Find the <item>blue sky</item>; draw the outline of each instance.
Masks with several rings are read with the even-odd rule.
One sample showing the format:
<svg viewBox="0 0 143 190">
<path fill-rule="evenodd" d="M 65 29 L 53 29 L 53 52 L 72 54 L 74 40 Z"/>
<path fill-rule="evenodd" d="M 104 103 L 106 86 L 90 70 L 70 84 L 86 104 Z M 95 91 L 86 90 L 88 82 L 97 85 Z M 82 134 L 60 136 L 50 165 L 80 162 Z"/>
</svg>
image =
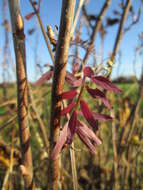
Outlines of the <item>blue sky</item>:
<svg viewBox="0 0 143 190">
<path fill-rule="evenodd" d="M 38 25 L 37 22 L 36 15 L 29 21 L 24 20 L 25 25 L 26 43 L 27 67 L 27 71 L 29 80 L 33 81 L 41 75 L 39 69 L 35 69 L 35 60 L 42 66 L 47 63 L 52 63 L 44 40 Z M 137 25 L 133 26 L 131 30 L 124 35 L 120 47 L 122 55 L 121 60 L 121 65 L 119 70 L 118 63 L 118 57 L 117 55 L 115 67 L 113 71 L 112 77 L 114 78 L 118 75 L 122 75 L 126 76 L 134 74 L 133 68 L 134 52 L 135 48 L 138 43 L 138 34 L 142 32 L 142 26 L 143 16 L 141 16 L 140 21 Z M 62 0 L 41 0 L 41 10 L 40 14 L 45 28 L 49 23 L 53 28 L 55 24 L 59 27 L 61 10 Z M 118 25 L 110 27 L 104 41 L 103 54 L 103 59 L 109 58 L 109 54 L 112 50 L 115 39 L 116 33 L 117 33 Z M 102 6 L 105 1 L 103 0 L 90 0 L 87 9 L 88 13 L 93 14 L 98 14 Z M 1 24 L 0 26 L 0 76 L 1 76 L 2 72 L 2 67 L 4 40 L 4 30 Z M 21 10 L 23 17 L 29 13 L 33 11 L 33 10 L 28 0 L 21 0 L 20 2 L 21 6 Z M 113 17 L 112 10 L 114 9 L 119 10 L 119 0 L 112 0 L 111 6 L 107 12 L 104 23 L 107 17 Z M 142 64 L 142 58 L 138 56 L 137 61 L 137 65 L 136 69 L 138 78 L 140 76 Z M 11 32 L 9 32 L 10 51 L 14 62 L 14 56 L 12 38 Z M 99 49 L 100 39 L 98 34 L 95 42 L 97 57 L 99 57 Z M 140 4 L 140 0 L 135 0 L 137 1 L 132 1 L 133 6 L 136 12 Z M 27 31 L 32 28 L 36 28 L 37 30 L 33 35 L 29 36 Z M 2 23 L 2 0 L 0 2 L 0 23 Z M 87 30 L 83 26 L 83 38 L 87 40 Z M 9 12 L 7 7 L 7 19 L 9 19 Z M 14 75 L 11 73 L 12 80 L 14 79 Z M 130 21 L 130 19 L 127 19 L 127 25 Z M 9 71 L 10 70 L 12 63 L 10 63 Z M 83 56 L 83 51 L 81 51 L 81 56 Z M 1 82 L 3 77 L 0 77 L 0 81 Z M 91 61 L 89 58 L 89 65 Z M 46 67 L 43 71 L 46 71 Z"/>
</svg>

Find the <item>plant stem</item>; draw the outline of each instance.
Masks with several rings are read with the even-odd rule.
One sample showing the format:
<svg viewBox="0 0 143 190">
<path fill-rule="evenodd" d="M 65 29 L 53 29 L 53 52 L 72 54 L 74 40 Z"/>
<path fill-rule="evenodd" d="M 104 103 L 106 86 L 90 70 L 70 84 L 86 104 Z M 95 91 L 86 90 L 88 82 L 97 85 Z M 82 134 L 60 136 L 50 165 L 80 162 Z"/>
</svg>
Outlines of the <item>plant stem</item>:
<svg viewBox="0 0 143 190">
<path fill-rule="evenodd" d="M 52 50 L 50 46 L 50 45 L 47 34 L 46 33 L 41 19 L 40 16 L 39 12 L 37 10 L 32 2 L 32 0 L 29 0 L 36 14 L 40 27 L 44 37 L 46 44 L 50 54 L 51 58 L 51 59 L 54 65 L 54 58 Z"/>
<path fill-rule="evenodd" d="M 91 50 L 94 44 L 94 40 L 96 36 L 96 35 L 100 28 L 102 23 L 102 21 L 107 10 L 110 5 L 111 1 L 112 0 L 106 0 L 106 1 L 103 7 L 102 8 L 100 13 L 98 17 L 98 21 L 97 21 L 95 26 L 91 35 L 90 40 L 87 51 L 85 55 L 83 61 L 83 65 L 81 66 L 83 66 L 87 63 L 89 56 L 91 52 Z"/>
<path fill-rule="evenodd" d="M 19 133 L 21 146 L 22 158 L 22 163 L 24 168 L 25 168 L 27 175 L 24 176 L 26 189 L 29 190 L 33 190 L 35 189 L 33 181 L 33 167 L 31 150 L 30 141 L 30 134 L 28 120 L 28 103 L 27 98 L 28 100 L 27 91 L 27 84 L 26 65 L 25 44 L 24 25 L 22 17 L 20 13 L 19 0 L 12 0 L 14 1 L 9 0 L 9 6 L 11 18 L 13 37 L 14 45 L 16 60 L 17 81 L 17 102 L 18 108 L 17 113 L 18 113 Z"/>
<path fill-rule="evenodd" d="M 61 105 L 62 103 L 60 99 L 59 101 L 59 95 L 62 93 L 64 85 L 66 70 L 66 66 L 68 58 L 68 53 L 70 45 L 71 35 L 71 31 L 73 20 L 74 14 L 75 0 L 63 0 L 62 3 L 62 8 L 60 26 L 58 41 L 56 50 L 55 61 L 54 75 L 53 79 L 51 99 L 51 106 L 50 127 L 50 145 L 49 149 L 51 155 L 51 153 L 55 145 L 59 135 L 60 121 L 60 115 Z M 56 190 L 60 189 L 61 183 L 60 185 L 60 180 L 59 161 L 60 161 L 59 157 L 55 160 L 49 159 L 49 171 L 48 169 L 49 175 L 49 179 L 48 188 L 50 190 Z"/>
</svg>

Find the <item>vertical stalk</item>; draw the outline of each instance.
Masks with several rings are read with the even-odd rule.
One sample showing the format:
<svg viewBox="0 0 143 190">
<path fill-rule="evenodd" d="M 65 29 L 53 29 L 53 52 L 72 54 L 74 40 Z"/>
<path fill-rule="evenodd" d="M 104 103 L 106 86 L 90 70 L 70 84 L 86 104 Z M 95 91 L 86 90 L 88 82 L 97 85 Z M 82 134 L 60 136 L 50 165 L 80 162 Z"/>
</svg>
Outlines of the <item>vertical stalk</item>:
<svg viewBox="0 0 143 190">
<path fill-rule="evenodd" d="M 109 7 L 111 2 L 111 0 L 106 0 L 105 3 L 102 8 L 100 13 L 98 17 L 98 21 L 97 21 L 92 33 L 90 39 L 89 45 L 86 53 L 83 60 L 83 64 L 84 66 L 87 62 L 91 52 L 92 47 L 93 49 L 94 44 L 94 40 L 98 31 L 99 31 L 101 26 L 102 22 L 103 19 L 105 14 Z"/>
<path fill-rule="evenodd" d="M 25 180 L 25 185 L 27 190 L 34 190 L 33 175 L 33 169 L 32 158 L 30 142 L 30 134 L 28 122 L 28 115 L 27 86 L 26 64 L 25 45 L 24 25 L 22 17 L 20 13 L 19 0 L 9 0 L 9 7 L 10 11 L 12 28 L 14 45 L 16 60 L 17 83 L 17 101 L 18 107 L 17 114 L 18 112 L 19 132 L 21 146 L 22 158 L 22 163 L 21 170 Z"/>
<path fill-rule="evenodd" d="M 116 55 L 119 48 L 120 42 L 122 38 L 123 32 L 123 28 L 128 15 L 129 10 L 131 5 L 131 1 L 129 0 L 127 0 L 125 5 L 121 20 L 118 31 L 115 42 L 112 55 L 112 61 L 114 61 Z"/>
<path fill-rule="evenodd" d="M 52 88 L 51 106 L 50 127 L 50 155 L 59 135 L 60 119 L 60 112 L 62 103 L 59 99 L 59 95 L 62 93 L 64 85 L 66 70 L 66 66 L 68 58 L 68 54 L 70 43 L 71 36 L 71 32 L 74 14 L 75 0 L 63 0 L 62 3 L 62 8 L 60 26 L 58 42 L 56 50 L 55 61 L 54 74 Z M 58 159 L 54 160 L 49 159 L 49 171 L 48 169 L 49 174 L 49 178 L 48 189 L 51 190 L 57 190 L 61 187 L 60 180 L 60 170 L 59 165 L 60 157 L 56 158 Z"/>
<path fill-rule="evenodd" d="M 3 84 L 2 86 L 3 90 L 3 100 L 6 100 L 7 99 L 7 95 L 6 82 L 8 71 L 8 67 L 7 69 L 8 63 L 8 44 L 9 46 L 8 41 L 8 21 L 6 19 L 6 0 L 3 0 L 2 13 L 3 11 L 3 17 L 4 33 L 4 41 L 3 56 L 2 66 L 3 70 L 2 74 Z"/>
</svg>

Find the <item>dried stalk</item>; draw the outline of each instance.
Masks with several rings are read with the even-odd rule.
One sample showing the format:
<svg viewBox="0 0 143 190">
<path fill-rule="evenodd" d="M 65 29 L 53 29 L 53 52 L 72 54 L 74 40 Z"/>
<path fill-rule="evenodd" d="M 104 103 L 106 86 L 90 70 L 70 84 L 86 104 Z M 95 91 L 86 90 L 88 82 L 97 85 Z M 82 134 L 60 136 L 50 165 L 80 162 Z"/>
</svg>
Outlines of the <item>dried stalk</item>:
<svg viewBox="0 0 143 190">
<path fill-rule="evenodd" d="M 68 58 L 68 53 L 70 45 L 71 34 L 71 30 L 73 21 L 74 14 L 75 0 L 63 0 L 62 3 L 62 10 L 61 17 L 59 34 L 57 47 L 56 49 L 55 64 L 53 82 L 52 87 L 51 102 L 51 106 L 50 127 L 50 155 L 59 135 L 60 119 L 61 102 L 59 99 L 59 95 L 62 93 L 64 85 L 66 70 L 66 66 Z M 57 159 L 53 161 L 53 160 L 49 159 L 49 180 L 48 189 L 53 190 L 58 190 L 61 185 L 60 182 L 59 160 L 59 156 Z"/>
<path fill-rule="evenodd" d="M 15 115 L 9 119 L 6 123 L 1 126 L 0 127 L 0 131 L 4 129 L 6 127 L 11 124 L 17 119 L 17 115 Z"/>
<path fill-rule="evenodd" d="M 6 101 L 0 104 L 0 107 L 8 106 L 12 104 L 16 104 L 16 100 L 10 100 Z"/>
<path fill-rule="evenodd" d="M 116 134 L 115 121 L 112 121 L 112 137 L 113 151 L 113 155 L 114 159 L 113 157 L 114 167 L 114 189 L 117 190 L 119 189 L 118 176 L 118 171 L 117 156 L 117 152 L 116 137 L 117 139 Z M 111 115 L 114 119 L 115 115 L 113 111 L 112 109 L 111 114 Z"/>
<path fill-rule="evenodd" d="M 13 189 L 12 178 L 13 169 L 14 163 L 14 138 L 15 134 L 14 133 L 14 129 L 12 129 L 12 134 L 11 145 L 10 149 L 11 147 L 10 158 L 9 173 L 9 190 L 12 190 Z"/>
<path fill-rule="evenodd" d="M 106 1 L 102 9 L 101 10 L 100 15 L 99 13 L 98 19 L 94 28 L 93 27 L 93 31 L 91 35 L 90 40 L 87 51 L 84 57 L 83 61 L 83 65 L 85 65 L 87 63 L 89 56 L 91 52 L 91 48 L 92 49 L 94 44 L 94 40 L 98 31 L 99 31 L 102 23 L 102 21 L 107 10 L 110 5 L 111 1 L 112 0 L 106 0 Z"/>
<path fill-rule="evenodd" d="M 4 179 L 2 187 L 2 190 L 8 190 L 8 186 L 9 174 L 10 174 L 9 169 L 7 169 Z"/>
<path fill-rule="evenodd" d="M 29 0 L 36 14 L 40 27 L 44 37 L 46 44 L 50 54 L 51 58 L 51 59 L 54 65 L 55 60 L 54 62 L 54 58 L 52 50 L 50 46 L 50 45 L 47 34 L 45 31 L 41 18 L 40 19 L 40 14 L 39 13 L 32 2 L 32 0 Z"/>
<path fill-rule="evenodd" d="M 78 190 L 78 186 L 77 173 L 76 166 L 75 153 L 74 146 L 74 142 L 72 142 L 70 150 L 71 164 L 72 173 L 73 183 L 73 188 L 74 190 Z M 63 107 L 67 107 L 67 104 L 64 100 L 63 103 Z M 68 114 L 66 114 L 67 119 L 69 120 L 70 119 L 70 115 Z"/>
<path fill-rule="evenodd" d="M 138 93 L 138 96 L 136 102 L 133 107 L 129 116 L 127 119 L 127 120 L 121 132 L 119 143 L 118 148 L 118 152 L 121 153 L 121 149 L 123 148 L 121 148 L 123 141 L 125 144 L 129 142 L 133 134 L 135 126 L 135 122 L 139 109 L 139 105 L 140 107 L 141 100 L 143 93 L 143 75 L 142 73 L 141 82 L 140 80 L 140 85 Z M 126 127 L 128 124 L 129 122 L 131 127 L 130 126 L 130 130 L 129 128 L 127 135 L 125 132 Z"/>
<path fill-rule="evenodd" d="M 127 18 L 128 13 L 131 5 L 131 1 L 129 0 L 127 0 L 125 5 L 124 10 L 122 15 L 120 24 L 117 34 L 114 46 L 113 51 L 111 58 L 114 63 L 115 57 L 119 48 L 120 42 L 122 38 L 123 30 L 125 22 Z"/>
<path fill-rule="evenodd" d="M 8 74 L 8 67 L 7 69 L 8 65 L 8 44 L 9 46 L 8 41 L 8 21 L 6 19 L 6 0 L 3 0 L 3 6 L 2 10 L 3 14 L 3 23 L 5 32 L 4 43 L 3 54 L 2 69 L 2 73 L 3 83 L 2 87 L 3 93 L 3 100 L 6 100 L 7 99 L 7 95 L 6 82 L 6 71 Z"/>
<path fill-rule="evenodd" d="M 77 22 L 79 17 L 80 11 L 83 5 L 85 0 L 79 0 L 78 6 L 76 11 L 73 24 L 71 32 L 71 37 L 72 37 L 76 27 Z"/>
<path fill-rule="evenodd" d="M 24 25 L 22 17 L 20 13 L 19 0 L 9 0 L 9 6 L 11 18 L 13 37 L 16 60 L 17 81 L 17 97 L 18 97 L 17 101 L 18 109 L 17 111 L 18 113 L 19 133 L 21 146 L 22 158 L 22 168 L 24 168 L 26 172 L 24 176 L 26 189 L 29 190 L 33 190 L 35 189 L 33 181 L 33 167 L 31 150 L 30 141 L 30 134 L 28 122 L 28 103 L 27 98 L 28 100 L 27 93 L 27 85 L 26 66 L 25 45 Z"/>
<path fill-rule="evenodd" d="M 34 112 L 36 116 L 36 119 L 39 125 L 43 138 L 44 143 L 46 147 L 46 150 L 48 150 L 49 145 L 48 138 L 45 125 L 44 124 L 39 114 L 37 109 L 36 108 L 35 102 L 34 101 L 32 91 L 30 86 L 28 83 L 28 92 L 29 98 L 31 105 L 31 107 Z"/>
</svg>

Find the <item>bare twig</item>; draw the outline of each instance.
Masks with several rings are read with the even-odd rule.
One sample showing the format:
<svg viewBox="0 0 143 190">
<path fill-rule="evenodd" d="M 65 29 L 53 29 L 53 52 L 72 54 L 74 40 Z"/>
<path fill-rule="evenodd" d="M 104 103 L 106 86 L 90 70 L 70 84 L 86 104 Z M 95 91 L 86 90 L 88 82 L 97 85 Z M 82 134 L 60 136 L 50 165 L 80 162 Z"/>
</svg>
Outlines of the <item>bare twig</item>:
<svg viewBox="0 0 143 190">
<path fill-rule="evenodd" d="M 29 89 L 28 93 L 31 105 L 32 108 L 36 116 L 36 119 L 39 125 L 40 129 L 42 133 L 44 144 L 45 142 L 46 150 L 48 150 L 49 144 L 47 135 L 46 128 L 39 114 L 37 109 L 36 108 L 36 107 L 33 97 L 32 91 L 30 86 L 28 83 L 28 91 Z"/>
<path fill-rule="evenodd" d="M 94 44 L 94 40 L 98 31 L 99 31 L 102 23 L 102 21 L 107 10 L 110 5 L 111 1 L 112 0 L 106 0 L 106 1 L 103 7 L 102 8 L 97 20 L 95 27 L 94 26 L 93 31 L 91 35 L 89 45 L 86 53 L 83 60 L 83 65 L 85 65 L 87 63 L 89 56 L 91 52 L 91 48 L 92 49 Z"/>
<path fill-rule="evenodd" d="M 124 25 L 129 11 L 129 9 L 131 5 L 131 1 L 129 0 L 127 0 L 125 5 L 124 10 L 122 15 L 121 20 L 117 34 L 115 42 L 113 49 L 113 52 L 111 58 L 114 63 L 114 61 L 115 57 L 119 48 L 120 42 L 122 38 L 123 30 Z"/>
<path fill-rule="evenodd" d="M 118 172 L 117 157 L 117 152 L 116 137 L 117 139 L 116 134 L 115 121 L 112 121 L 112 137 L 113 151 L 113 155 L 114 159 L 113 157 L 114 167 L 114 187 L 116 190 L 119 189 L 118 178 Z M 111 115 L 114 119 L 114 112 L 112 109 L 111 114 Z"/>
<path fill-rule="evenodd" d="M 0 127 L 0 131 L 4 129 L 6 127 L 11 124 L 17 119 L 17 115 L 15 115 L 9 119 L 6 123 L 1 126 Z"/>
<path fill-rule="evenodd" d="M 16 100 L 9 100 L 7 101 L 6 101 L 0 104 L 0 108 L 1 107 L 7 106 L 12 104 L 16 104 Z"/>
<path fill-rule="evenodd" d="M 77 175 L 76 166 L 75 153 L 74 146 L 74 142 L 72 142 L 70 149 L 71 164 L 72 172 L 73 184 L 73 188 L 74 190 L 78 190 L 78 184 Z M 65 101 L 63 101 L 63 107 L 66 107 L 67 105 Z M 70 119 L 70 115 L 68 114 L 66 114 L 68 121 Z"/>
<path fill-rule="evenodd" d="M 54 62 L 54 58 L 52 50 L 50 46 L 50 45 L 47 34 L 46 34 L 42 21 L 40 17 L 40 15 L 32 1 L 33 0 L 29 0 L 35 12 L 40 26 L 45 40 L 46 44 L 50 54 L 51 58 L 51 59 L 54 65 L 55 60 Z"/>
<path fill-rule="evenodd" d="M 73 24 L 71 32 L 71 38 L 72 38 L 74 31 L 76 27 L 77 22 L 79 17 L 80 11 L 83 5 L 85 0 L 79 0 L 78 6 L 76 11 Z"/>
</svg>

